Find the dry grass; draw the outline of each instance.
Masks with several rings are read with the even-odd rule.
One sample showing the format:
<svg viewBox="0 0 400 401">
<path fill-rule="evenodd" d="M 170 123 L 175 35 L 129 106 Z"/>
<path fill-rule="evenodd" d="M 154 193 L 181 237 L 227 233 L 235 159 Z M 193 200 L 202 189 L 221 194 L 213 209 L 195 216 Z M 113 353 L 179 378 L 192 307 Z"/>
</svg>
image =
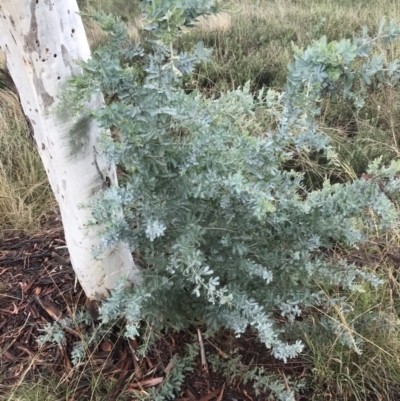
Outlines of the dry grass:
<svg viewBox="0 0 400 401">
<path fill-rule="evenodd" d="M 342 296 L 349 305 L 353 305 L 353 309 L 341 310 L 333 303 L 331 307 L 317 312 L 324 317 L 325 321 L 322 326 L 318 320 L 308 319 L 293 329 L 303 333 L 303 337 L 307 348 L 305 357 L 312 365 L 312 388 L 316 391 L 312 400 L 371 401 L 380 400 L 384 401 L 397 400 L 400 396 L 400 322 L 398 318 L 400 289 L 400 279 L 398 268 L 394 266 L 392 257 L 398 255 L 398 246 L 400 239 L 400 230 L 395 228 L 384 236 L 377 236 L 376 240 L 345 256 L 356 259 L 384 279 L 384 284 L 376 288 L 365 286 L 362 292 L 344 292 L 338 287 L 321 288 L 329 298 L 334 299 Z M 345 339 L 362 353 L 358 353 L 342 344 Z M 330 323 L 337 327 L 334 333 Z"/>
<path fill-rule="evenodd" d="M 198 18 L 195 29 L 201 32 L 210 32 L 225 31 L 230 29 L 232 25 L 232 17 L 229 13 L 225 12 L 220 13 L 216 14 Z"/>
<path fill-rule="evenodd" d="M 40 158 L 34 147 L 34 141 L 27 135 L 26 124 L 17 96 L 8 90 L 0 90 L 0 222 L 0 235 L 10 231 L 16 231 L 23 230 L 27 232 L 35 232 L 39 230 L 41 217 L 52 210 L 55 206 L 55 201 L 50 189 Z"/>
<path fill-rule="evenodd" d="M 267 0 L 263 1 L 251 0 L 233 0 L 223 4 L 228 11 L 230 18 L 225 13 L 211 19 L 212 23 L 205 23 L 201 20 L 197 29 L 185 36 L 179 44 L 182 49 L 189 50 L 200 40 L 204 41 L 205 45 L 214 49 L 211 63 L 202 66 L 198 71 L 198 78 L 193 87 L 203 88 L 215 94 L 241 86 L 250 79 L 253 91 L 263 86 L 282 88 L 286 79 L 287 65 L 292 59 L 291 42 L 301 47 L 305 47 L 313 40 L 325 35 L 331 40 L 352 37 L 355 32 L 360 33 L 363 26 L 368 26 L 375 33 L 383 16 L 400 20 L 400 0 L 368 1 L 368 6 L 361 1 L 341 0 L 332 1 L 326 0 Z"/>
<path fill-rule="evenodd" d="M 1 50 L 0 52 L 0 68 L 4 68 L 4 67 L 6 63 L 6 61 L 4 53 Z"/>
<path fill-rule="evenodd" d="M 103 44 L 107 41 L 107 34 L 93 21 L 91 19 L 85 18 L 84 23 L 86 33 L 88 41 L 92 50 L 99 46 Z M 128 38 L 134 43 L 138 43 L 140 35 L 139 31 L 142 25 L 140 19 L 133 20 L 128 26 Z"/>
<path fill-rule="evenodd" d="M 15 124 L 22 125 L 25 123 L 24 117 L 21 109 L 17 95 L 8 90 L 0 90 L 0 103 L 1 107 L 0 122 L 0 132 L 3 132 L 2 136 L 5 136 L 5 132 L 11 129 Z"/>
<path fill-rule="evenodd" d="M 131 41 L 135 43 L 138 42 L 140 36 L 139 32 L 142 27 L 141 14 L 137 5 L 137 2 L 133 1 L 117 0 L 104 0 L 100 1 L 86 0 L 82 0 L 79 5 L 81 10 L 89 13 L 98 12 L 103 12 L 107 14 L 113 13 L 117 15 L 121 16 L 122 20 L 127 23 L 128 35 Z M 94 49 L 105 42 L 107 39 L 107 35 L 98 26 L 98 25 L 88 18 L 84 18 L 84 23 L 85 29 L 89 43 L 92 49 Z"/>
<path fill-rule="evenodd" d="M 89 19 L 85 18 L 84 19 L 84 25 L 88 41 L 92 49 L 100 45 L 105 43 L 107 39 L 107 33 L 106 33 L 93 21 Z"/>
<path fill-rule="evenodd" d="M 236 16 L 244 21 L 255 17 L 267 20 L 267 25 L 272 26 L 277 23 L 290 26 L 300 35 L 300 40 L 303 39 L 303 35 L 308 32 L 318 24 L 321 17 L 327 18 L 323 29 L 326 33 L 333 34 L 338 32 L 341 38 L 345 33 L 350 33 L 351 35 L 365 25 L 373 29 L 379 26 L 382 17 L 385 16 L 390 19 L 400 17 L 400 2 L 397 0 L 384 0 L 380 1 L 374 0 L 368 1 L 368 3 L 354 0 L 335 0 L 337 1 L 323 0 L 318 1 L 312 0 L 282 0 L 268 1 L 248 0 L 244 1 L 236 0 L 232 0 L 230 3 L 232 10 Z"/>
</svg>

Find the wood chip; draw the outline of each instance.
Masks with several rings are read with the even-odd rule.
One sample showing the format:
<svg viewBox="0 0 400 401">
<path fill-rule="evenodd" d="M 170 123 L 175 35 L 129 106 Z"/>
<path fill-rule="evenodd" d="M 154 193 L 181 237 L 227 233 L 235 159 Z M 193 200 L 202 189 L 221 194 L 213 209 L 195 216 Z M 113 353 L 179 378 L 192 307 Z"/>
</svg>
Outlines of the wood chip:
<svg viewBox="0 0 400 401">
<path fill-rule="evenodd" d="M 218 395 L 223 393 L 223 388 L 221 388 L 216 390 L 215 390 L 207 395 L 201 398 L 199 401 L 209 401 L 214 398 L 218 396 Z"/>
<path fill-rule="evenodd" d="M 33 295 L 35 300 L 49 315 L 51 317 L 57 322 L 60 320 L 64 319 L 64 317 L 62 313 L 55 305 L 48 302 L 40 299 L 37 295 Z"/>
<path fill-rule="evenodd" d="M 169 374 L 172 369 L 173 369 L 174 365 L 172 361 L 172 358 L 164 370 L 164 372 L 167 376 Z"/>
<path fill-rule="evenodd" d="M 129 389 L 146 388 L 152 387 L 156 386 L 160 384 L 164 381 L 164 378 L 162 377 L 155 377 L 157 378 L 147 379 L 140 382 L 132 383 L 129 385 Z"/>
<path fill-rule="evenodd" d="M 4 351 L 2 354 L 2 356 L 11 361 L 18 361 L 22 359 L 20 357 L 16 357 L 13 355 L 8 351 Z"/>
<path fill-rule="evenodd" d="M 114 345 L 111 340 L 107 339 L 106 339 L 102 342 L 101 346 L 102 350 L 108 352 L 110 352 L 113 348 Z"/>
<path fill-rule="evenodd" d="M 190 389 L 186 389 L 185 393 L 188 397 L 190 401 L 197 401 L 197 397 L 194 395 Z"/>
<path fill-rule="evenodd" d="M 224 396 L 225 388 L 225 384 L 224 382 L 222 389 L 221 387 L 221 391 L 217 399 L 217 401 L 222 401 L 222 397 Z"/>
</svg>

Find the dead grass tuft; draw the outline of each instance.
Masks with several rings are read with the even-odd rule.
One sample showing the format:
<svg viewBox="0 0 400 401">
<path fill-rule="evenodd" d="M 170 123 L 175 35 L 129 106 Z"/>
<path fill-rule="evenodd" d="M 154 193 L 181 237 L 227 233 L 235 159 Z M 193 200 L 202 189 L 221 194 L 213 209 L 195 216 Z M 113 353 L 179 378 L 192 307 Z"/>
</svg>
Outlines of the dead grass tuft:
<svg viewBox="0 0 400 401">
<path fill-rule="evenodd" d="M 106 43 L 108 35 L 93 21 L 90 19 L 85 19 L 84 22 L 85 29 L 88 41 L 90 45 L 91 49 L 94 49 L 101 45 Z M 142 24 L 141 19 L 136 19 L 128 24 L 128 38 L 134 43 L 138 43 L 140 36 L 140 29 L 142 28 Z"/>
<path fill-rule="evenodd" d="M 105 43 L 107 40 L 108 34 L 99 27 L 97 23 L 90 19 L 85 19 L 84 22 L 85 30 L 89 44 L 92 49 Z"/>
<path fill-rule="evenodd" d="M 4 68 L 4 67 L 6 64 L 6 59 L 4 54 L 0 49 L 0 68 Z"/>
<path fill-rule="evenodd" d="M 223 31 L 229 30 L 231 28 L 232 20 L 230 15 L 226 12 L 221 12 L 223 13 L 214 14 L 207 16 L 203 16 L 198 19 L 196 23 L 196 30 L 208 32 L 212 32 Z"/>
<path fill-rule="evenodd" d="M 45 172 L 33 141 L 28 135 L 26 129 L 26 123 L 16 95 L 8 90 L 0 90 L 0 222 L 0 232 L 23 230 L 27 232 L 35 232 L 39 229 L 41 217 L 56 207 L 55 200 L 51 192 Z"/>
<path fill-rule="evenodd" d="M 15 124 L 22 125 L 25 123 L 25 120 L 19 103 L 18 96 L 14 93 L 8 90 L 0 89 L 0 137 L 5 136 L 5 132 L 11 129 Z"/>
</svg>

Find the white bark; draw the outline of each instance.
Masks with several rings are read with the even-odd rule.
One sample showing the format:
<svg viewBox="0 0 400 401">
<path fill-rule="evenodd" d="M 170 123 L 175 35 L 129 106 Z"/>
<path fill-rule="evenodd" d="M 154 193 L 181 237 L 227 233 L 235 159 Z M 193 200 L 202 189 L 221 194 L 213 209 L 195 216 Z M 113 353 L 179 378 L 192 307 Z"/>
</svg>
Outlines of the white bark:
<svg viewBox="0 0 400 401">
<path fill-rule="evenodd" d="M 86 203 L 93 194 L 104 189 L 107 184 L 117 185 L 117 180 L 115 166 L 108 165 L 96 152 L 96 147 L 99 137 L 99 129 L 94 122 L 84 118 L 79 123 L 57 119 L 54 109 L 59 100 L 61 89 L 67 77 L 80 71 L 74 61 L 87 60 L 90 56 L 90 50 L 75 0 L 0 0 L 0 45 L 6 56 L 8 68 L 18 90 L 24 112 L 32 126 L 35 140 L 52 188 L 60 208 L 66 239 L 73 267 L 80 282 L 87 296 L 92 299 L 100 299 L 106 297 L 122 274 L 128 275 L 133 283 L 140 283 L 138 271 L 134 264 L 128 249 L 123 243 L 110 250 L 99 261 L 92 258 L 92 249 L 100 242 L 95 230 L 88 231 L 85 226 L 91 215 L 89 210 L 80 208 L 80 205 Z M 91 102 L 92 107 L 98 109 L 102 107 L 103 98 L 99 96 L 93 98 Z M 75 154 L 71 155 L 71 131 L 79 144 Z"/>
</svg>

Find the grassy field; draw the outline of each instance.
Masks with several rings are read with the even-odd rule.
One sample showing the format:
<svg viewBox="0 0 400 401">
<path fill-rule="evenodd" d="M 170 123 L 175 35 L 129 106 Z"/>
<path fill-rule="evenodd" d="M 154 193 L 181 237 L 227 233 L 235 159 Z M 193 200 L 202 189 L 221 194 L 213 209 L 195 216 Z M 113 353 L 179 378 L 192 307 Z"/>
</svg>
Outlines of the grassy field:
<svg viewBox="0 0 400 401">
<path fill-rule="evenodd" d="M 211 62 L 200 66 L 185 83 L 188 90 L 196 88 L 211 96 L 242 86 L 249 80 L 253 91 L 267 86 L 279 90 L 283 88 L 287 73 L 287 65 L 292 59 L 292 43 L 303 48 L 325 34 L 330 41 L 351 37 L 367 25 L 371 32 L 376 32 L 383 16 L 400 21 L 400 0 L 231 0 L 223 4 L 226 10 L 222 13 L 200 21 L 196 28 L 185 33 L 175 45 L 182 50 L 191 48 L 200 40 L 214 50 Z M 302 333 L 306 345 L 305 358 L 311 369 L 307 372 L 306 381 L 315 392 L 313 400 L 338 400 L 351 401 L 400 400 L 400 279 L 396 257 L 400 242 L 400 230 L 394 227 L 388 235 L 381 236 L 378 232 L 374 241 L 356 253 L 349 253 L 349 259 L 358 261 L 374 270 L 385 280 L 385 284 L 377 289 L 365 288 L 364 294 L 342 294 L 339 288 L 324 289 L 333 297 L 345 295 L 354 301 L 355 310 L 344 313 L 338 310 L 320 311 L 352 336 L 363 338 L 363 352 L 359 355 L 340 344 L 336 336 L 310 318 L 308 323 L 296 329 Z M 56 213 L 56 206 L 33 142 L 27 132 L 25 119 L 19 107 L 18 98 L 0 75 L 0 236 L 21 230 L 37 234 L 44 219 Z M 369 93 L 366 105 L 360 112 L 341 100 L 323 102 L 320 124 L 324 131 L 331 139 L 337 153 L 337 167 L 329 171 L 319 164 L 304 165 L 304 170 L 314 177 L 328 175 L 335 180 L 346 181 L 361 175 L 370 161 L 381 155 L 386 162 L 399 157 L 400 125 L 400 93 L 398 88 L 376 88 Z M 81 9 L 92 9 L 121 14 L 128 25 L 132 40 L 137 40 L 141 26 L 136 2 L 127 0 L 79 0 Z M 54 385 L 48 386 L 42 384 L 22 386 L 9 400 L 53 400 Z M 93 48 L 104 40 L 104 36 L 91 21 L 85 20 L 88 36 Z M 386 57 L 391 60 L 400 56 L 400 49 L 394 45 Z"/>
</svg>

